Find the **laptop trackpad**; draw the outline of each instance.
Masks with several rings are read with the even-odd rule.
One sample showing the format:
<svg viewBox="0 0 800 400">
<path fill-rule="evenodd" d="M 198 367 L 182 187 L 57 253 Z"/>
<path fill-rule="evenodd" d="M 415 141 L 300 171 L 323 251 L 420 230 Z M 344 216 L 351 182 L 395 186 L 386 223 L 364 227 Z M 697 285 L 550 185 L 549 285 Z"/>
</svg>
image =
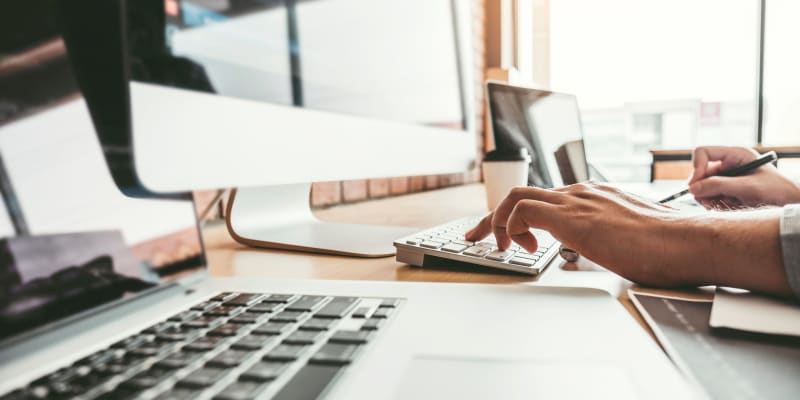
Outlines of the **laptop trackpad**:
<svg viewBox="0 0 800 400">
<path fill-rule="evenodd" d="M 432 356 L 413 359 L 398 389 L 397 399 L 526 399 L 573 399 L 612 398 L 620 400 L 637 398 L 629 377 L 617 366 L 592 362 L 570 362 L 530 360 L 472 359 L 444 358 Z"/>
</svg>

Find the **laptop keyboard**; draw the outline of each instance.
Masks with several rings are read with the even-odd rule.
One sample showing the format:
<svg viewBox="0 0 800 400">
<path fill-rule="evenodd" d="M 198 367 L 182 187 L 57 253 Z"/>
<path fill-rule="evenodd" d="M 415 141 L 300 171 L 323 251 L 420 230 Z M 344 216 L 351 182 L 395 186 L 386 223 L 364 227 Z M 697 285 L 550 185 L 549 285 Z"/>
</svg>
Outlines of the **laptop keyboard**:
<svg viewBox="0 0 800 400">
<path fill-rule="evenodd" d="M 454 221 L 401 239 L 394 242 L 397 252 L 397 261 L 424 267 L 424 256 L 428 256 L 479 265 L 485 267 L 495 268 L 533 275 L 541 273 L 558 252 L 559 243 L 547 232 L 536 228 L 531 230 L 537 239 L 539 247 L 536 251 L 530 252 L 514 243 L 505 251 L 499 251 L 493 234 L 478 242 L 467 241 L 464 234 L 480 221 L 481 217 L 471 217 Z"/>
<path fill-rule="evenodd" d="M 317 399 L 343 370 L 354 361 L 401 304 L 401 300 L 393 298 L 366 298 L 284 294 L 222 293 L 120 341 L 5 396 L 0 399 L 70 398 L 89 399 L 211 399 L 232 400 L 262 398 L 289 399 Z"/>
</svg>

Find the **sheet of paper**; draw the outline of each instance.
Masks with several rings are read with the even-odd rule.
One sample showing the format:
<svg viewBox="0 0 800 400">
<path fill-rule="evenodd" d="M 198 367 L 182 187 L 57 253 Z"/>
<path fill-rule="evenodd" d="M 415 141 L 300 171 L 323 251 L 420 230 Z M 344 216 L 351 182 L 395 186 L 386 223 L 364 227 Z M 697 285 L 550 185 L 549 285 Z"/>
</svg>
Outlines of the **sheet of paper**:
<svg viewBox="0 0 800 400">
<path fill-rule="evenodd" d="M 800 303 L 779 300 L 757 295 L 747 292 L 736 292 L 720 288 L 715 295 L 709 323 L 712 328 L 726 328 L 761 333 L 794 336 L 800 336 Z"/>
</svg>

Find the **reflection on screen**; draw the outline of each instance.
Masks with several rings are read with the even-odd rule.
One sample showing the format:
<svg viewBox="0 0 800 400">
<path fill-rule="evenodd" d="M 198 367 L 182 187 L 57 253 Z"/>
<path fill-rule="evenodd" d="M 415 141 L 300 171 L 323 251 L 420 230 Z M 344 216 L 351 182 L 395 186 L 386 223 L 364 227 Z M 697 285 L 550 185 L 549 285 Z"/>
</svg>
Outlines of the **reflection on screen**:
<svg viewBox="0 0 800 400">
<path fill-rule="evenodd" d="M 130 36 L 137 37 L 137 32 L 148 29 L 149 21 L 164 21 L 166 34 L 161 45 L 167 54 L 156 58 L 152 39 L 131 49 L 134 80 L 214 93 L 225 96 L 387 120 L 459 129 L 464 126 L 454 29 L 449 0 L 272 0 L 232 0 L 223 2 L 207 0 L 168 0 L 160 12 L 141 5 L 135 11 Z"/>
<path fill-rule="evenodd" d="M 0 341 L 10 337 L 196 272 L 203 270 L 204 258 L 191 201 L 135 199 L 124 196 L 112 180 L 86 106 L 77 87 L 64 45 L 49 9 L 35 1 L 0 5 L 0 13 L 11 13 L 16 24 L 0 28 L 0 130 L 0 299 Z"/>
<path fill-rule="evenodd" d="M 540 187 L 549 188 L 562 184 L 555 152 L 564 144 L 582 139 L 581 125 L 577 102 L 574 96 L 537 90 L 496 85 L 490 85 L 491 118 L 496 149 L 513 151 L 525 147 L 531 156 L 532 160 L 529 173 L 529 185 Z"/>
</svg>

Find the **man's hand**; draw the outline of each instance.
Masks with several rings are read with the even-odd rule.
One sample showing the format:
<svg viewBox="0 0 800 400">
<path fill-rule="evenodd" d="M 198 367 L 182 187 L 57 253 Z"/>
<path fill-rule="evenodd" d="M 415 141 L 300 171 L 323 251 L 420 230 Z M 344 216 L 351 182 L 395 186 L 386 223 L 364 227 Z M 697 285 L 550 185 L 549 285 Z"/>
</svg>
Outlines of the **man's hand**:
<svg viewBox="0 0 800 400">
<path fill-rule="evenodd" d="M 573 185 L 552 190 L 529 187 L 514 188 L 505 200 L 466 235 L 467 240 L 477 241 L 493 233 L 500 249 L 505 250 L 513 241 L 529 251 L 535 251 L 537 247 L 536 239 L 529 230 L 534 227 L 546 230 L 566 246 L 631 280 L 663 285 L 688 284 L 699 283 L 698 277 L 690 278 L 681 271 L 671 268 L 664 268 L 663 262 L 666 256 L 676 249 L 665 248 L 664 237 L 669 226 L 678 224 L 680 213 L 674 209 L 619 190 L 611 186 L 590 183 Z M 684 246 L 690 243 L 679 239 L 675 246 Z"/>
<path fill-rule="evenodd" d="M 467 240 L 478 241 L 493 233 L 500 249 L 507 249 L 513 240 L 528 251 L 537 250 L 537 243 L 529 228 L 540 228 L 548 231 L 565 246 L 632 281 L 651 286 L 694 286 L 717 284 L 743 288 L 784 296 L 791 294 L 782 267 L 779 239 L 779 209 L 734 213 L 717 213 L 705 215 L 687 214 L 606 185 L 586 183 L 551 190 L 528 187 L 515 188 L 497 208 L 465 235 Z"/>
<path fill-rule="evenodd" d="M 789 179 L 778 172 L 773 165 L 765 165 L 747 175 L 736 177 L 714 176 L 720 172 L 733 168 L 753 160 L 758 157 L 758 153 L 751 149 L 736 147 L 698 147 L 693 153 L 693 172 L 689 182 L 689 189 L 696 199 L 707 208 L 733 208 L 754 207 L 766 205 L 780 206 L 791 203 L 800 202 L 800 187 Z"/>
</svg>

